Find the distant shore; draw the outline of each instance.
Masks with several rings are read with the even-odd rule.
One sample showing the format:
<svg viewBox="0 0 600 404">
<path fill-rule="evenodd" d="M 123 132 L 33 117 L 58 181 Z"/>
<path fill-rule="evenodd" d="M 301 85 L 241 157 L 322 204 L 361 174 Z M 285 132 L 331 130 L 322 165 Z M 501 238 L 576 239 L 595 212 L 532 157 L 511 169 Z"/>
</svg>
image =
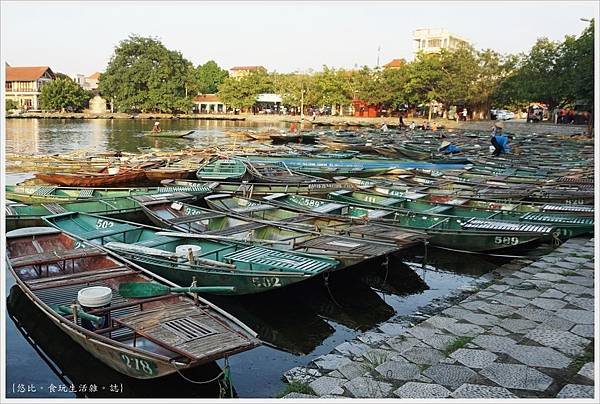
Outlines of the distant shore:
<svg viewBox="0 0 600 404">
<path fill-rule="evenodd" d="M 171 120 L 204 120 L 227 121 L 238 121 L 267 124 L 284 123 L 300 123 L 302 118 L 298 115 L 285 115 L 245 114 L 238 115 L 228 114 L 178 114 L 144 113 L 135 114 L 121 113 L 106 113 L 102 114 L 82 113 L 36 113 L 32 112 L 15 115 L 6 115 L 6 119 L 140 119 Z M 333 126 L 345 126 L 378 127 L 384 123 L 391 127 L 398 127 L 398 117 L 378 117 L 374 118 L 346 116 L 318 116 L 314 119 L 305 117 L 303 122 L 304 126 L 308 125 L 315 128 Z M 516 133 L 546 133 L 572 135 L 586 133 L 586 127 L 579 125 L 557 125 L 550 123 L 529 123 L 518 121 L 504 121 L 506 131 Z M 436 120 L 438 125 L 448 129 L 456 129 L 480 131 L 486 131 L 491 129 L 495 121 L 479 120 L 460 122 L 441 118 Z M 407 125 L 413 121 L 419 125 L 427 119 L 408 117 L 404 121 Z"/>
</svg>

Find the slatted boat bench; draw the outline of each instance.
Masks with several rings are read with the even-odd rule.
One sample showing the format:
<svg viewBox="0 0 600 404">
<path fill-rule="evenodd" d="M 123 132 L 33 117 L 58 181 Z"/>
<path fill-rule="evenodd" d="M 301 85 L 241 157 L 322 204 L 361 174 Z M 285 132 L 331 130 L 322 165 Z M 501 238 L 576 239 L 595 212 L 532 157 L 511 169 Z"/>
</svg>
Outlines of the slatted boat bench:
<svg viewBox="0 0 600 404">
<path fill-rule="evenodd" d="M 32 192 L 32 195 L 39 196 L 47 196 L 53 193 L 57 188 L 56 186 L 41 186 L 37 188 Z"/>
<path fill-rule="evenodd" d="M 125 238 L 127 231 L 134 231 L 138 229 L 132 229 L 128 226 L 124 225 L 116 225 L 105 229 L 97 229 L 85 232 L 80 235 L 83 239 L 90 240 L 100 239 L 102 244 L 104 242 L 104 238 L 107 237 L 114 236 L 119 234 L 123 234 L 123 241 L 126 241 Z"/>
<path fill-rule="evenodd" d="M 252 269 L 252 264 L 265 266 L 273 270 L 282 269 L 282 270 L 298 272 L 309 274 L 317 273 L 331 267 L 331 263 L 326 261 L 313 259 L 309 257 L 289 254 L 285 252 L 276 250 L 271 250 L 260 247 L 250 247 L 225 255 L 223 258 L 225 262 L 232 263 L 236 261 L 249 264 Z"/>
</svg>

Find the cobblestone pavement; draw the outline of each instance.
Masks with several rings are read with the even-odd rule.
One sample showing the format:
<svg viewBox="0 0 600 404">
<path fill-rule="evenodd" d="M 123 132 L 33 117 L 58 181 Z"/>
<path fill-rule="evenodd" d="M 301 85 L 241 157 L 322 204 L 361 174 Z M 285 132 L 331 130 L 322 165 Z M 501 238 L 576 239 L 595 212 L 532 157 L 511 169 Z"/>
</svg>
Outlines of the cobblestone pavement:
<svg viewBox="0 0 600 404">
<path fill-rule="evenodd" d="M 287 382 L 295 380 L 308 385 L 318 397 L 427 398 L 521 398 L 532 397 L 593 398 L 594 388 L 593 340 L 594 332 L 594 240 L 572 239 L 537 261 L 517 259 L 478 279 L 475 286 L 462 291 L 467 297 L 448 303 L 440 301 L 416 313 L 414 318 L 428 318 L 414 326 L 407 318 L 395 318 L 370 331 L 340 345 L 330 354 L 317 358 L 306 367 L 298 367 L 284 373 Z M 287 397 L 298 397 L 298 393 L 290 393 Z M 301 395 L 306 398 L 317 396 Z"/>
</svg>

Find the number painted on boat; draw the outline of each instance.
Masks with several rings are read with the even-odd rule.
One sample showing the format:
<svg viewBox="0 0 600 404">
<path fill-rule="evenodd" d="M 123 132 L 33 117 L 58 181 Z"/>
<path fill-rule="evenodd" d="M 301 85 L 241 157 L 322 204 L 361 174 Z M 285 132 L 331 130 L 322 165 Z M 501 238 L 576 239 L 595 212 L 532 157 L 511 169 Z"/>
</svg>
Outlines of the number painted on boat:
<svg viewBox="0 0 600 404">
<path fill-rule="evenodd" d="M 121 359 L 125 365 L 129 368 L 137 371 L 142 372 L 150 376 L 155 375 L 155 364 L 142 359 L 136 357 L 132 357 L 123 353 L 120 354 Z"/>
<path fill-rule="evenodd" d="M 191 208 L 186 206 L 184 210 L 185 214 L 190 215 L 195 215 L 203 213 L 199 210 Z"/>
<path fill-rule="evenodd" d="M 102 219 L 97 219 L 96 226 L 96 228 L 103 229 L 109 228 L 113 226 L 114 224 L 113 222 Z"/>
<path fill-rule="evenodd" d="M 282 285 L 279 278 L 275 277 L 252 277 L 251 280 L 253 285 L 257 287 L 269 288 L 274 287 L 281 287 Z"/>
<path fill-rule="evenodd" d="M 504 236 L 505 237 L 500 236 L 496 236 L 494 240 L 495 244 L 508 245 L 516 245 L 520 242 L 518 237 L 514 237 Z"/>
<path fill-rule="evenodd" d="M 582 199 L 567 199 L 569 200 L 565 200 L 565 204 L 570 204 L 568 205 L 576 204 L 578 205 L 585 204 L 585 201 Z"/>
</svg>

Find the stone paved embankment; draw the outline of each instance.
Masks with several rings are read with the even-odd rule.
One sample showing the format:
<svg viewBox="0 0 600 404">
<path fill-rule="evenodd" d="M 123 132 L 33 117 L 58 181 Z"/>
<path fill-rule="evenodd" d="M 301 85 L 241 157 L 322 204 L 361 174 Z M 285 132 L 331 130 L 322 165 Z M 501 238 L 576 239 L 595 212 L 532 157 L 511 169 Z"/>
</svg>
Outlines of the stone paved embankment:
<svg viewBox="0 0 600 404">
<path fill-rule="evenodd" d="M 285 379 L 308 385 L 315 395 L 289 393 L 286 398 L 346 397 L 367 398 L 521 398 L 530 397 L 593 398 L 594 386 L 593 342 L 594 338 L 594 240 L 572 239 L 537 261 L 518 259 L 479 278 L 468 297 L 447 304 L 437 303 L 437 314 L 429 316 L 425 309 L 412 318 L 428 318 L 413 326 L 399 317 L 380 325 L 377 330 L 367 332 L 337 346 L 333 352 L 318 358 L 305 367 L 294 368 L 284 374 Z"/>
</svg>

